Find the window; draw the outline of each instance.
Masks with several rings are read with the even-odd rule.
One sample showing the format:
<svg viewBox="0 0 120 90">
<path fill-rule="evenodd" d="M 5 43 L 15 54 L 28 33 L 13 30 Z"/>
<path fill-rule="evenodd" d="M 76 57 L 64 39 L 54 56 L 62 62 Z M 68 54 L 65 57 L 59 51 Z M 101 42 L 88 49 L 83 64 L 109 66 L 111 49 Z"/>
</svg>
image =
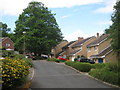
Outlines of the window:
<svg viewBox="0 0 120 90">
<path fill-rule="evenodd" d="M 91 52 L 91 48 L 88 48 L 88 52 Z"/>
<path fill-rule="evenodd" d="M 8 43 L 6 43 L 6 46 L 9 47 L 11 45 Z"/>
<path fill-rule="evenodd" d="M 97 47 L 95 45 L 94 50 L 95 51 L 97 51 Z"/>
</svg>

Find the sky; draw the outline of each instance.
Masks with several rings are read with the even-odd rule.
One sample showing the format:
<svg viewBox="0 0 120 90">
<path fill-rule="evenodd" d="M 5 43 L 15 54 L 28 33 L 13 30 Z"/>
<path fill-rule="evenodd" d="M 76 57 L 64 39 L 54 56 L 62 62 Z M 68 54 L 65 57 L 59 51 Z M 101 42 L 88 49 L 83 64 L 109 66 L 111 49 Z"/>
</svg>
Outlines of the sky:
<svg viewBox="0 0 120 90">
<path fill-rule="evenodd" d="M 54 13 L 56 14 L 55 17 L 61 31 L 63 35 L 65 40 L 71 41 L 76 40 L 79 38 L 77 37 L 82 37 L 86 38 L 92 36 L 96 36 L 96 32 L 97 33 L 103 34 L 105 29 L 110 27 L 109 26 L 112 24 L 111 17 L 111 16 L 114 10 L 113 11 L 113 6 L 114 6 L 117 0 L 0 0 L 0 22 L 6 23 L 11 30 L 14 31 L 15 29 L 15 22 L 23 11 L 23 9 L 27 8 L 29 2 L 34 1 L 42 2 L 47 7 L 51 10 L 54 15 Z"/>
</svg>

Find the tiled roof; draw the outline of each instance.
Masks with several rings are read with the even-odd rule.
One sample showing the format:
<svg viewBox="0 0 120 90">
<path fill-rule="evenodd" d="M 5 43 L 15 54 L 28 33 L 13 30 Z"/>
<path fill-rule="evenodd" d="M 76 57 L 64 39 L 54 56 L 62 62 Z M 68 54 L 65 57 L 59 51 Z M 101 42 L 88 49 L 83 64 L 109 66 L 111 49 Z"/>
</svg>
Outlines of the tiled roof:
<svg viewBox="0 0 120 90">
<path fill-rule="evenodd" d="M 78 52 L 82 50 L 80 48 L 79 50 L 75 50 L 68 55 L 71 55 L 76 54 Z"/>
<path fill-rule="evenodd" d="M 66 45 L 63 47 L 62 48 L 62 49 L 67 48 L 67 47 L 77 41 L 72 41 L 70 42 Z"/>
<path fill-rule="evenodd" d="M 8 38 L 9 37 L 2 37 L 1 39 L 0 37 L 0 42 L 1 42 Z"/>
<path fill-rule="evenodd" d="M 77 47 L 83 46 L 81 45 L 83 44 L 90 39 L 94 37 L 93 35 L 92 37 L 91 37 L 84 39 L 72 46 L 72 48 Z"/>
<path fill-rule="evenodd" d="M 99 53 L 100 54 L 90 56 L 91 58 L 94 57 L 101 57 L 105 55 L 110 51 L 112 50 L 112 47 L 110 46 L 106 48 Z"/>
<path fill-rule="evenodd" d="M 98 39 L 87 45 L 87 47 L 95 46 L 104 40 L 108 37 L 108 34 L 104 34 L 102 35 L 98 38 Z"/>
</svg>

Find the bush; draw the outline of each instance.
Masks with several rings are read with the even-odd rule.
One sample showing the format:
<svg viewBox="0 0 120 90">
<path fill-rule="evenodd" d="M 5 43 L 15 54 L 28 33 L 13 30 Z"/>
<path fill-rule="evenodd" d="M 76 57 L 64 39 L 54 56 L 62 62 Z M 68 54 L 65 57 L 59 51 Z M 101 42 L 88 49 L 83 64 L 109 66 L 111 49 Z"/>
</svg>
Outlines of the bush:
<svg viewBox="0 0 120 90">
<path fill-rule="evenodd" d="M 10 88 L 15 88 L 23 84 L 26 80 L 26 78 L 29 73 L 29 68 L 30 68 L 27 63 L 23 60 L 19 59 L 14 59 L 6 58 L 2 60 L 2 87 L 3 89 Z"/>
<path fill-rule="evenodd" d="M 69 66 L 73 66 L 75 62 L 71 61 L 65 61 L 65 64 Z"/>
<path fill-rule="evenodd" d="M 65 64 L 71 66 L 76 69 L 82 72 L 89 72 L 91 69 L 91 65 L 88 63 L 75 62 L 71 61 L 66 61 Z"/>
<path fill-rule="evenodd" d="M 27 66 L 33 67 L 33 64 L 32 59 L 28 58 L 24 58 L 21 60 L 23 60 L 29 65 Z"/>
<path fill-rule="evenodd" d="M 95 69 L 104 68 L 106 64 L 104 63 L 94 63 L 96 64 L 91 64 L 91 67 Z"/>
<path fill-rule="evenodd" d="M 48 58 L 47 61 L 52 61 L 56 62 L 61 61 L 59 59 L 55 58 Z"/>
<path fill-rule="evenodd" d="M 89 72 L 91 69 L 91 65 L 88 63 L 83 63 L 77 62 L 79 63 L 75 63 L 74 66 L 75 68 L 82 72 Z"/>
<path fill-rule="evenodd" d="M 25 55 L 21 54 L 15 54 L 13 58 L 16 59 L 21 59 L 25 58 Z"/>
<path fill-rule="evenodd" d="M 120 87 L 119 79 L 120 81 L 120 75 L 119 77 L 120 72 L 119 74 L 114 72 L 109 71 L 105 68 L 101 68 L 103 69 L 96 69 L 89 72 L 90 75 L 94 77 L 104 81 L 112 84 L 119 85 Z"/>
</svg>

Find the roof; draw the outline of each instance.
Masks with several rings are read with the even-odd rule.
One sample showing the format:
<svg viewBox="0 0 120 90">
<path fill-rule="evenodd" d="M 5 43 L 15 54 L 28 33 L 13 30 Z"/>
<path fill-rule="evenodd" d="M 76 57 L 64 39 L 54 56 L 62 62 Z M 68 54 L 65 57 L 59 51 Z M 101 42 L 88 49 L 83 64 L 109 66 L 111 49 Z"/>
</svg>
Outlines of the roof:
<svg viewBox="0 0 120 90">
<path fill-rule="evenodd" d="M 67 48 L 67 47 L 77 41 L 72 41 L 70 42 L 66 45 L 63 47 L 62 46 L 62 50 L 63 48 Z"/>
<path fill-rule="evenodd" d="M 98 45 L 102 42 L 107 39 L 108 35 L 109 34 L 104 34 L 102 35 L 98 38 L 98 39 L 87 45 L 87 47 L 90 47 Z"/>
<path fill-rule="evenodd" d="M 8 38 L 9 37 L 2 37 L 1 39 L 0 37 L 0 42 L 1 42 Z"/>
<path fill-rule="evenodd" d="M 72 46 L 72 48 L 77 47 L 81 47 L 85 42 L 94 37 L 96 36 L 93 36 L 85 39 L 84 39 Z"/>
<path fill-rule="evenodd" d="M 101 51 L 99 54 L 90 56 L 91 58 L 95 58 L 96 57 L 97 58 L 98 56 L 98 58 L 103 56 L 110 52 L 112 49 L 111 45 L 110 47 L 109 45 L 108 47 Z"/>
<path fill-rule="evenodd" d="M 13 42 L 9 37 L 3 37 L 1 38 L 0 39 L 0 43 L 7 39 L 9 39 Z"/>
<path fill-rule="evenodd" d="M 80 48 L 79 50 L 75 50 L 68 55 L 71 55 L 76 54 L 78 52 L 82 50 Z"/>
</svg>

